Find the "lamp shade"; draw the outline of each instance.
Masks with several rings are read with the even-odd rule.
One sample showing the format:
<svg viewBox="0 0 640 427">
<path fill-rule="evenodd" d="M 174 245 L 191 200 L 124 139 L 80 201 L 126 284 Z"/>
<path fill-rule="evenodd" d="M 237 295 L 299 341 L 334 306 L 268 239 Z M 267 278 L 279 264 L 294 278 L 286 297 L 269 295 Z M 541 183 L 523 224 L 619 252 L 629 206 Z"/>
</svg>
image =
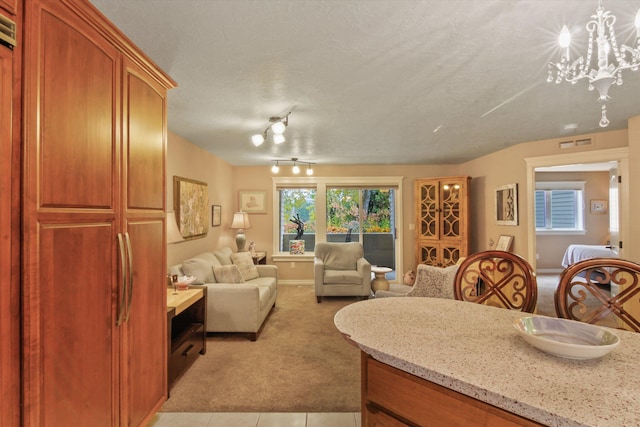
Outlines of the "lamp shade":
<svg viewBox="0 0 640 427">
<path fill-rule="evenodd" d="M 246 229 L 251 228 L 249 217 L 248 213 L 244 212 L 235 212 L 234 215 L 230 229 Z"/>
<path fill-rule="evenodd" d="M 166 232 L 167 244 L 170 244 L 180 242 L 184 240 L 182 236 L 178 227 L 176 219 L 175 212 L 166 212 Z"/>
</svg>

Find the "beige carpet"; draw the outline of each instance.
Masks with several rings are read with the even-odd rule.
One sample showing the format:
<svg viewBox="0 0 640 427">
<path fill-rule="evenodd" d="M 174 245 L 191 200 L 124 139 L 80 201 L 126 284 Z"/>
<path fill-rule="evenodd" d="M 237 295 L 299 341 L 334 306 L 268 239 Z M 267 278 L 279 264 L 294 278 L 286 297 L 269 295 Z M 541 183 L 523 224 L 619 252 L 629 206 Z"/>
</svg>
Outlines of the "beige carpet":
<svg viewBox="0 0 640 427">
<path fill-rule="evenodd" d="M 354 298 L 327 298 L 317 305 L 313 286 L 286 286 L 280 286 L 276 306 L 268 318 L 257 341 L 253 342 L 241 335 L 219 334 L 208 338 L 206 355 L 200 357 L 176 383 L 170 392 L 170 397 L 161 410 L 171 412 L 358 412 L 360 408 L 360 358 L 358 349 L 348 344 L 333 325 L 334 314 L 341 308 L 358 300 Z"/>
</svg>

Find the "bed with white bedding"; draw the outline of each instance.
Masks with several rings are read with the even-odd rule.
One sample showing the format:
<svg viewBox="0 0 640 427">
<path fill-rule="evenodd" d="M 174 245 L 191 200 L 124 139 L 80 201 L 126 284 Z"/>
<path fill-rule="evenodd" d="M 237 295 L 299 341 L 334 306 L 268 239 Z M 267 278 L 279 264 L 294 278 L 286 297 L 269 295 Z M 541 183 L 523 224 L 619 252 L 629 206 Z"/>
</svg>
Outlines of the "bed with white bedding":
<svg viewBox="0 0 640 427">
<path fill-rule="evenodd" d="M 601 245 L 588 245 L 572 244 L 566 249 L 562 262 L 562 266 L 565 268 L 579 261 L 592 258 L 616 258 L 619 256 L 609 246 Z"/>
</svg>

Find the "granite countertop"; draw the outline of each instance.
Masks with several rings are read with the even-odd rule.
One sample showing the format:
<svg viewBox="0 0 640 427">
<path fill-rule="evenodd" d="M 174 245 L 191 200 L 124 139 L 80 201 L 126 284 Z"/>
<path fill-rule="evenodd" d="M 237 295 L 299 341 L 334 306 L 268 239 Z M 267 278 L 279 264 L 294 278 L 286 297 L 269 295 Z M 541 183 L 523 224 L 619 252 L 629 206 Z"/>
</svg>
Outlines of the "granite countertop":
<svg viewBox="0 0 640 427">
<path fill-rule="evenodd" d="M 585 360 L 572 360 L 551 355 L 534 348 L 520 337 L 512 325 L 515 320 L 531 314 L 454 300 L 430 298 L 386 298 L 363 301 L 349 305 L 336 313 L 334 322 L 339 331 L 366 353 L 381 362 L 521 416 L 549 426 L 640 426 L 640 396 L 638 382 L 640 375 L 640 333 L 615 330 L 622 342 L 612 352 L 600 358 Z"/>
</svg>

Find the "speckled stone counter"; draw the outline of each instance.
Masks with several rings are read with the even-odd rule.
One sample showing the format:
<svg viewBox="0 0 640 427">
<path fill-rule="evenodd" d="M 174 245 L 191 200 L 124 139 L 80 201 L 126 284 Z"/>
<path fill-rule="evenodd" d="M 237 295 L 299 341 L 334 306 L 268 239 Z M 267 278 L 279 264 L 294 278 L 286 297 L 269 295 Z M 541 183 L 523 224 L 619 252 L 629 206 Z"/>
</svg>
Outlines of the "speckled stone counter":
<svg viewBox="0 0 640 427">
<path fill-rule="evenodd" d="M 621 340 L 620 345 L 602 359 L 574 360 L 557 357 L 538 350 L 524 341 L 512 326 L 514 320 L 529 314 L 453 300 L 428 298 L 387 298 L 353 303 L 336 313 L 334 321 L 338 330 L 376 360 L 450 389 L 548 426 L 640 426 L 640 333 L 616 331 Z"/>
</svg>

